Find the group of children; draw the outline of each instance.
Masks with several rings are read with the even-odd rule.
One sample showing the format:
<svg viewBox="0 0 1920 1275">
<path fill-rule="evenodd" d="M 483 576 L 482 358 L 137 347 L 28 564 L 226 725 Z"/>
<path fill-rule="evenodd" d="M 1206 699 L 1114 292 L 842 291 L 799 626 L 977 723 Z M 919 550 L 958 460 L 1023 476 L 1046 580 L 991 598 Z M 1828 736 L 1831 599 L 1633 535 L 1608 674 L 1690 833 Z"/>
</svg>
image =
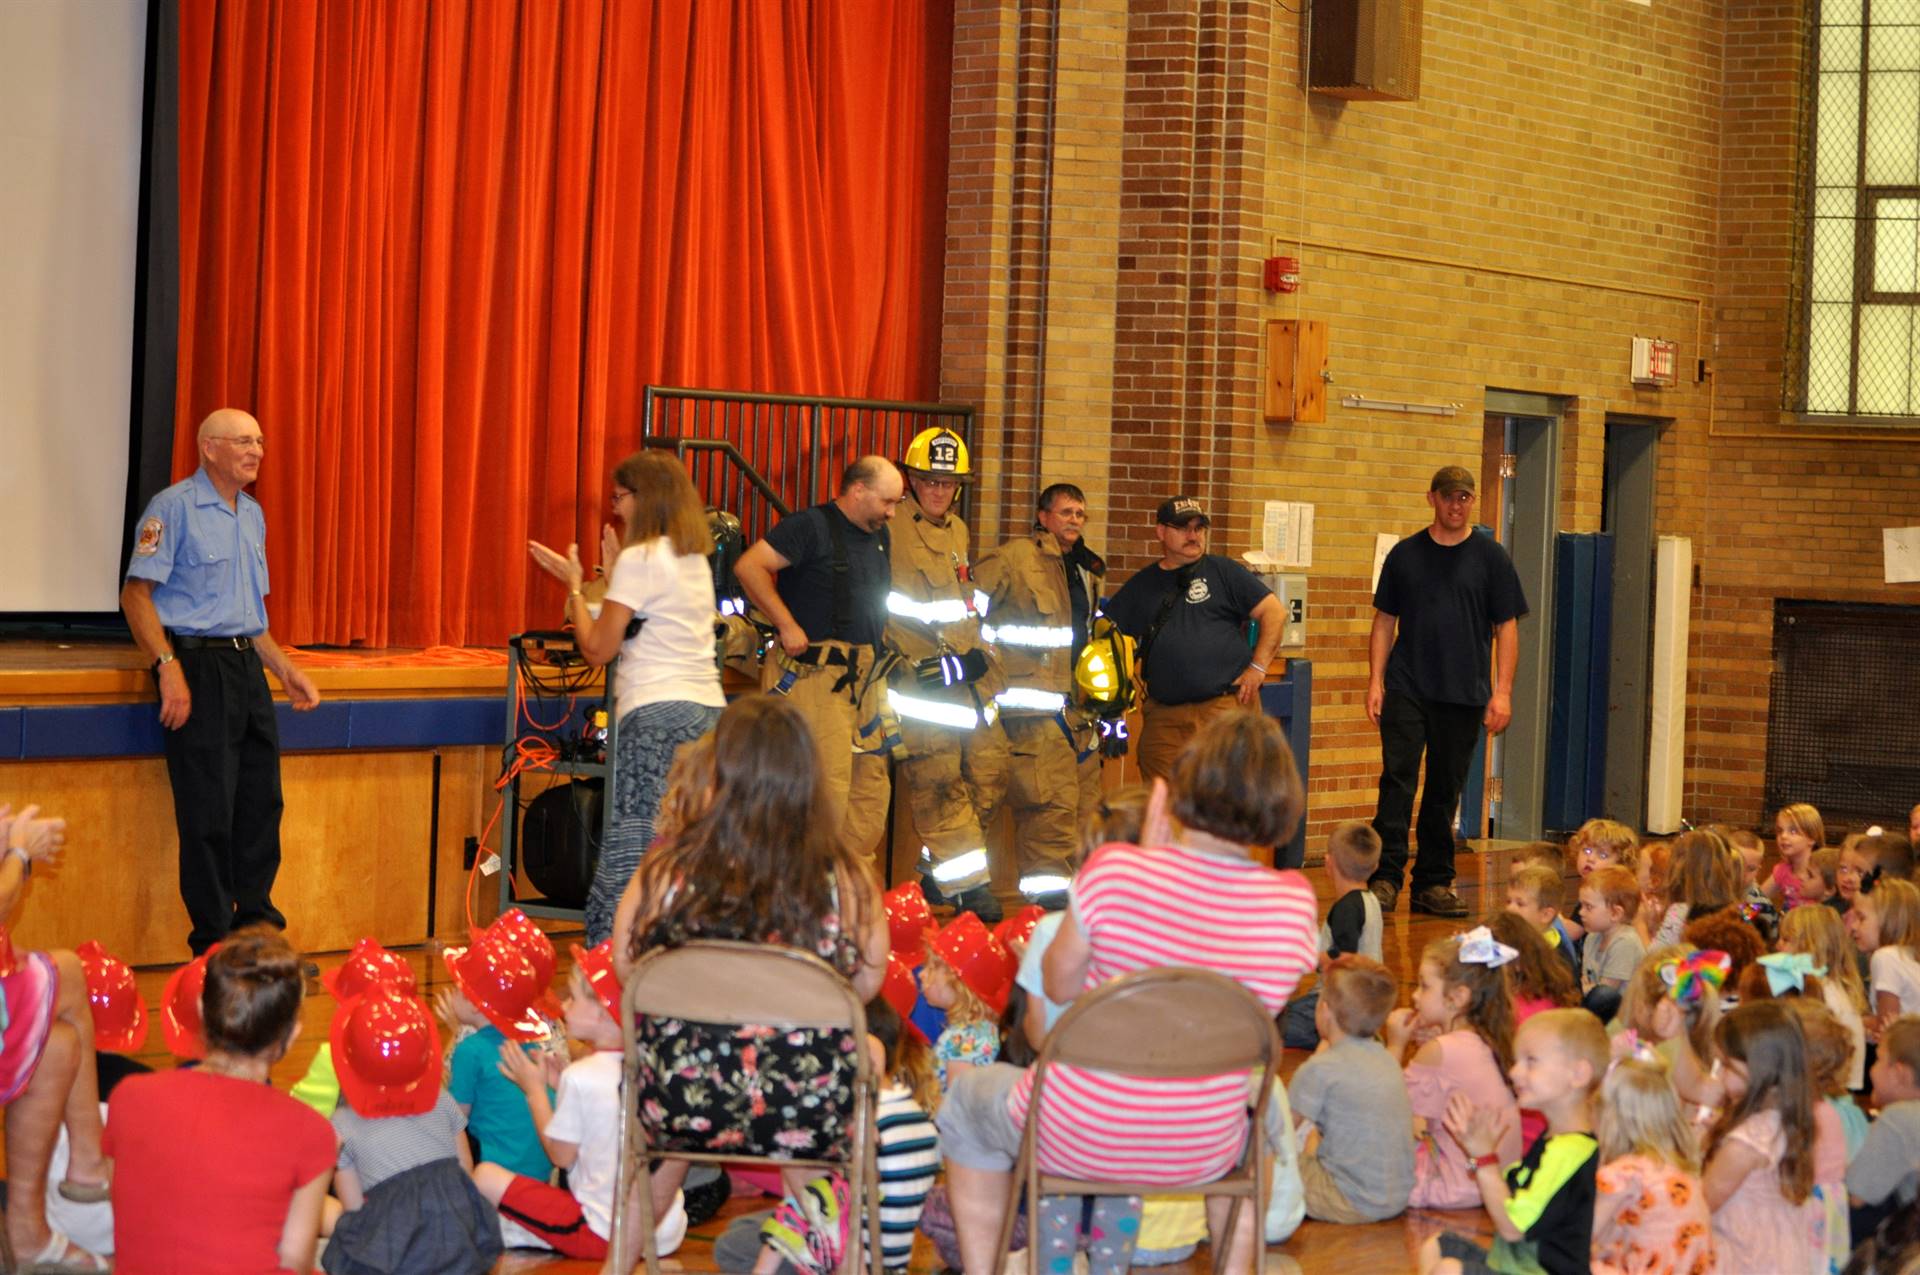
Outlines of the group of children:
<svg viewBox="0 0 1920 1275">
<path fill-rule="evenodd" d="M 1920 1192 L 1920 902 L 1909 839 L 1878 830 L 1826 852 L 1818 812 L 1796 804 L 1775 821 L 1781 862 L 1762 880 L 1760 842 L 1709 829 L 1646 845 L 1618 823 L 1590 822 L 1561 847 L 1541 842 L 1520 852 L 1502 910 L 1467 933 L 1435 941 L 1423 951 L 1411 1006 L 1394 1008 L 1396 986 L 1365 920 L 1364 889 L 1379 847 L 1364 824 L 1337 827 L 1326 850 L 1333 897 L 1313 1021 L 1319 1049 L 1291 1078 L 1292 1109 L 1305 1141 L 1299 1163 L 1308 1217 L 1348 1225 L 1388 1219 L 1407 1208 L 1486 1208 L 1496 1235 L 1490 1247 L 1449 1232 L 1426 1245 L 1424 1271 L 1828 1271 L 1914 1253 L 1913 1201 Z M 1568 860 L 1577 874 L 1577 914 L 1566 914 Z"/>
</svg>

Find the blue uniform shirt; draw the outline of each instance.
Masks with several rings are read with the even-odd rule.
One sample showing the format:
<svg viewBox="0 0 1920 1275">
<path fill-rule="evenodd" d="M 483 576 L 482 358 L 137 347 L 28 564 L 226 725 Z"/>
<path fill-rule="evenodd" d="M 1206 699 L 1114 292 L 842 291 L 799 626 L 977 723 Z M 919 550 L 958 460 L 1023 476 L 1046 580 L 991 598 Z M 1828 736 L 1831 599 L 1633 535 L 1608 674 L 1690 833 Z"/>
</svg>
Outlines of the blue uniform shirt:
<svg viewBox="0 0 1920 1275">
<path fill-rule="evenodd" d="M 171 631 L 192 636 L 255 636 L 269 627 L 264 600 L 269 589 L 264 516 L 259 504 L 243 490 L 237 494 L 236 508 L 229 508 L 203 469 L 155 495 L 142 518 L 126 576 L 155 582 L 152 598 L 162 624 Z"/>
</svg>

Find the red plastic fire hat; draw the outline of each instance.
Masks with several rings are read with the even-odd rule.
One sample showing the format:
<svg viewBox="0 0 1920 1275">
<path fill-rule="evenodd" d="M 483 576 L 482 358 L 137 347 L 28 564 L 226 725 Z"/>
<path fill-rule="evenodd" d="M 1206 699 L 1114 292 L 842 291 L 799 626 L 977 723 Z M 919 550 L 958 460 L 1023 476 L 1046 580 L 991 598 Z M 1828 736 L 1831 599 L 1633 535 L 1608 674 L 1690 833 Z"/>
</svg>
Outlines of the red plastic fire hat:
<svg viewBox="0 0 1920 1275">
<path fill-rule="evenodd" d="M 609 1014 L 617 1023 L 620 1018 L 622 988 L 612 960 L 612 939 L 608 939 L 588 950 L 577 944 L 569 945 L 573 960 Z"/>
<path fill-rule="evenodd" d="M 558 963 L 557 954 L 549 937 L 520 908 L 513 908 L 500 915 L 484 932 L 488 936 L 504 939 L 516 947 L 534 968 L 541 993 L 534 1006 L 538 1012 L 557 1022 L 563 1017 L 563 1009 L 551 989 Z"/>
<path fill-rule="evenodd" d="M 95 1030 L 95 1049 L 113 1053 L 135 1053 L 144 1046 L 148 1031 L 147 1011 L 129 967 L 106 951 L 97 940 L 89 940 L 75 949 L 84 973 Z"/>
<path fill-rule="evenodd" d="M 462 994 L 509 1040 L 524 1042 L 546 1039 L 552 1032 L 545 1021 L 534 1011 L 542 990 L 534 967 L 517 947 L 497 936 L 485 935 L 469 948 L 448 948 L 443 951 L 444 962 Z"/>
<path fill-rule="evenodd" d="M 908 881 L 887 892 L 883 897 L 888 918 L 891 951 L 899 955 L 909 968 L 916 966 L 924 959 L 927 931 L 935 926 L 931 911 L 918 881 Z"/>
<path fill-rule="evenodd" d="M 174 971 L 163 988 L 161 1012 L 163 1032 L 169 1051 L 182 1060 L 199 1060 L 206 1056 L 201 1005 L 208 958 L 222 946 L 216 943 L 205 952 Z"/>
<path fill-rule="evenodd" d="M 1006 947 L 990 933 L 976 914 L 963 911 L 928 940 L 928 947 L 950 966 L 961 981 L 996 1015 L 1005 1010 L 1016 965 Z"/>
<path fill-rule="evenodd" d="M 905 1027 L 924 1043 L 930 1044 L 924 1033 L 913 1020 L 912 1015 L 919 997 L 919 989 L 911 970 L 897 953 L 889 953 L 881 995 L 888 1005 L 895 1011 Z"/>
<path fill-rule="evenodd" d="M 370 1118 L 423 1114 L 434 1107 L 440 1088 L 439 1036 L 431 1017 L 417 999 L 392 984 L 376 984 L 364 993 L 348 1000 L 337 1009 L 330 1028 L 330 1047 L 342 1095 L 358 1115 Z"/>
<path fill-rule="evenodd" d="M 1029 904 L 997 924 L 992 932 L 1010 952 L 1023 947 L 1030 939 L 1039 922 L 1046 915 L 1046 910 L 1039 905 Z"/>
<path fill-rule="evenodd" d="M 360 939 L 342 965 L 321 975 L 321 981 L 338 1001 L 344 1002 L 362 994 L 378 985 L 392 985 L 408 996 L 416 993 L 416 980 L 410 964 L 403 958 L 391 952 L 372 937 Z"/>
</svg>

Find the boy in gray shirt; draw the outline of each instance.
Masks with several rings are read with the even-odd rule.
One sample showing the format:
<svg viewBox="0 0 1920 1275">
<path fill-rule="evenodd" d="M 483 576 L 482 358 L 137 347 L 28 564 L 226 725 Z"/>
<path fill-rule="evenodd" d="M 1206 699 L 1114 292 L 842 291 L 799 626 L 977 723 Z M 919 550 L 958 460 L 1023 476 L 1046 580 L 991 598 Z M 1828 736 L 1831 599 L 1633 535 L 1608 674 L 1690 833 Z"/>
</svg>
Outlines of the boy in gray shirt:
<svg viewBox="0 0 1920 1275">
<path fill-rule="evenodd" d="M 1920 1016 L 1907 1015 L 1897 1019 L 1884 1030 L 1870 1078 L 1874 1096 L 1881 1109 L 1860 1149 L 1847 1168 L 1846 1185 L 1853 1202 L 1853 1235 L 1857 1242 L 1872 1234 L 1881 1219 L 1896 1208 L 1911 1207 L 1920 1192 Z"/>
<path fill-rule="evenodd" d="M 1378 898 L 1366 887 L 1371 873 L 1377 868 L 1381 854 L 1381 840 L 1377 832 L 1365 821 L 1346 821 L 1330 832 L 1324 861 L 1334 900 L 1320 928 L 1321 963 L 1348 954 L 1358 954 L 1378 961 L 1382 959 L 1383 916 Z M 1314 1049 L 1320 1041 L 1314 1011 L 1320 992 L 1316 989 L 1294 996 L 1280 1016 L 1283 1044 L 1288 1048 Z"/>
<path fill-rule="evenodd" d="M 1400 1066 L 1375 1036 L 1393 1007 L 1397 992 L 1393 977 L 1378 960 L 1348 954 L 1332 961 L 1323 975 L 1315 1022 L 1323 1041 L 1320 1051 L 1297 1070 L 1288 1089 L 1296 1125 L 1312 1124 L 1319 1140 L 1302 1153 L 1300 1167 L 1307 1215 L 1315 1220 L 1358 1225 L 1392 1218 L 1406 1209 L 1414 1180 L 1413 1118 Z"/>
</svg>

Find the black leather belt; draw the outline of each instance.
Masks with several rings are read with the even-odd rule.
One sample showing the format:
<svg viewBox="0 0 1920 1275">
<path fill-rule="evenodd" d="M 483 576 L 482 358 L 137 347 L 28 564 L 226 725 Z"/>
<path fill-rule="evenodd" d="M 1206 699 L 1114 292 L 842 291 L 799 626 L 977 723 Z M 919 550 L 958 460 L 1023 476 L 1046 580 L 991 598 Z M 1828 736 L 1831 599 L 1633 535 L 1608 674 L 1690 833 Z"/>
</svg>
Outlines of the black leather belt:
<svg viewBox="0 0 1920 1275">
<path fill-rule="evenodd" d="M 231 649 L 243 651 L 252 649 L 254 644 L 251 636 L 195 636 L 179 634 L 169 634 L 169 642 L 176 651 L 188 651 L 204 649 Z"/>
</svg>

